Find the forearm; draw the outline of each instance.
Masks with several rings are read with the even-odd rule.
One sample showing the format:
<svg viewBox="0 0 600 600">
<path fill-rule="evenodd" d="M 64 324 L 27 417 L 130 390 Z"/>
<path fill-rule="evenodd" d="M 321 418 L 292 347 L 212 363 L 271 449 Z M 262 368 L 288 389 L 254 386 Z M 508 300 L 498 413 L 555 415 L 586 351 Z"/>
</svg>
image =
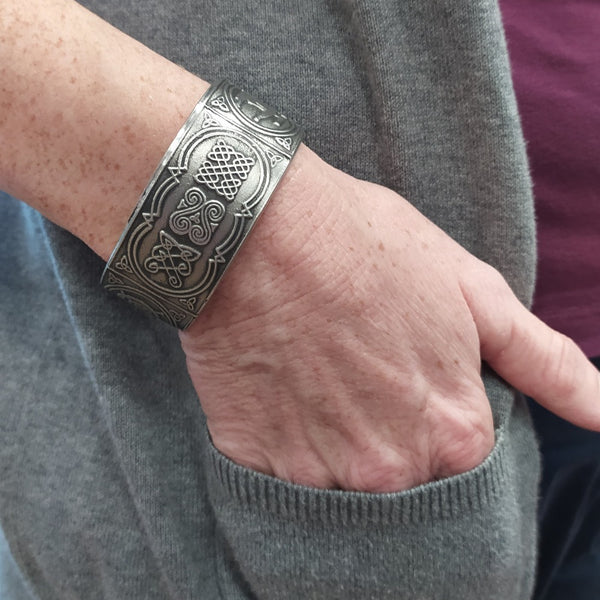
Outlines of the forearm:
<svg viewBox="0 0 600 600">
<path fill-rule="evenodd" d="M 25 201 L 55 222 L 77 235 L 105 259 L 116 243 L 139 196 L 171 141 L 207 87 L 207 83 L 155 53 L 114 28 L 71 0 L 2 0 L 0 6 L 0 188 Z"/>
</svg>

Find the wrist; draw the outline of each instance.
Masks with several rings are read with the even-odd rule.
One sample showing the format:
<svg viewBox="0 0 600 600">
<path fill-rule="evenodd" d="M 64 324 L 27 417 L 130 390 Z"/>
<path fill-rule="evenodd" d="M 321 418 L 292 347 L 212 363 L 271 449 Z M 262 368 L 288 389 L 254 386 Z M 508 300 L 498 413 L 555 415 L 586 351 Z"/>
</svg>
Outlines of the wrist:
<svg viewBox="0 0 600 600">
<path fill-rule="evenodd" d="M 305 270 L 306 262 L 315 259 L 318 250 L 311 244 L 311 237 L 317 228 L 324 226 L 330 217 L 331 197 L 327 190 L 335 171 L 306 146 L 301 144 L 247 239 L 236 255 L 215 292 L 192 326 L 187 330 L 193 337 L 199 332 L 211 329 L 225 330 L 233 323 L 252 320 L 254 316 L 261 315 L 285 304 L 299 295 L 304 279 L 300 272 Z"/>
</svg>

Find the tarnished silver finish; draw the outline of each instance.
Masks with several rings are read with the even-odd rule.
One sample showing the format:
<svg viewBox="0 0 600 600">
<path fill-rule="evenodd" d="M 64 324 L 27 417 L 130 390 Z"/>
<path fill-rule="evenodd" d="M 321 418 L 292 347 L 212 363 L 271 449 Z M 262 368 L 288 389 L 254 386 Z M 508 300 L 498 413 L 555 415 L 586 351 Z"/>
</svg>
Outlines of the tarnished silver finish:
<svg viewBox="0 0 600 600">
<path fill-rule="evenodd" d="M 302 140 L 302 130 L 287 118 L 225 80 L 206 92 L 174 140 L 144 192 L 107 264 L 101 282 L 107 289 L 180 329 L 187 329 L 204 306 L 274 190 Z"/>
</svg>

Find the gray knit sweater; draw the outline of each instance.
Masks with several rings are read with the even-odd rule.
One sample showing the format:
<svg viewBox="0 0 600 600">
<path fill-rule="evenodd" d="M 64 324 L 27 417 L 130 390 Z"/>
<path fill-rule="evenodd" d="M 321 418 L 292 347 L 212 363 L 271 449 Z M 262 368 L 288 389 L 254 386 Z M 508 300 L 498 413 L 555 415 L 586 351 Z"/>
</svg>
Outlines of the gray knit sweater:
<svg viewBox="0 0 600 600">
<path fill-rule="evenodd" d="M 201 407 L 189 380 L 175 331 L 104 294 L 97 283 L 103 264 L 83 244 L 14 201 L 1 200 L 0 245 L 0 521 L 13 556 L 4 553 L 0 569 L 0 599 L 290 599 L 520 600 L 530 598 L 534 578 L 538 460 L 534 437 L 522 399 L 489 371 L 483 373 L 495 420 L 497 445 L 486 461 L 471 472 L 400 493 L 370 494 L 310 489 L 271 478 L 236 465 L 217 452 L 208 439 Z M 211 82 L 226 76 L 306 126 L 308 145 L 330 163 L 358 177 L 378 182 L 399 192 L 470 251 L 499 269 L 525 304 L 531 299 L 534 269 L 534 224 L 527 167 L 497 3 L 487 0 L 85 0 L 91 9 L 142 42 Z"/>
</svg>

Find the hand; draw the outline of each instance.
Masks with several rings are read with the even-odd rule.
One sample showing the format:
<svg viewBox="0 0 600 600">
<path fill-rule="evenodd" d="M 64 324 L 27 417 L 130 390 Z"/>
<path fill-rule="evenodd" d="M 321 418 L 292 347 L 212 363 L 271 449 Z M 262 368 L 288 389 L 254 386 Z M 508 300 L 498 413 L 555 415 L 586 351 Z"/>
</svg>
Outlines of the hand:
<svg viewBox="0 0 600 600">
<path fill-rule="evenodd" d="M 180 334 L 189 370 L 206 415 L 215 447 L 237 463 L 297 483 L 324 488 L 390 493 L 471 469 L 483 461 L 493 447 L 494 433 L 490 407 L 480 375 L 481 359 L 486 360 L 503 378 L 553 411 L 579 425 L 600 429 L 599 375 L 572 341 L 548 328 L 522 306 L 499 273 L 467 252 L 402 198 L 386 188 L 354 179 L 328 166 L 303 146 L 257 225 L 204 312 L 188 331 Z"/>
</svg>

